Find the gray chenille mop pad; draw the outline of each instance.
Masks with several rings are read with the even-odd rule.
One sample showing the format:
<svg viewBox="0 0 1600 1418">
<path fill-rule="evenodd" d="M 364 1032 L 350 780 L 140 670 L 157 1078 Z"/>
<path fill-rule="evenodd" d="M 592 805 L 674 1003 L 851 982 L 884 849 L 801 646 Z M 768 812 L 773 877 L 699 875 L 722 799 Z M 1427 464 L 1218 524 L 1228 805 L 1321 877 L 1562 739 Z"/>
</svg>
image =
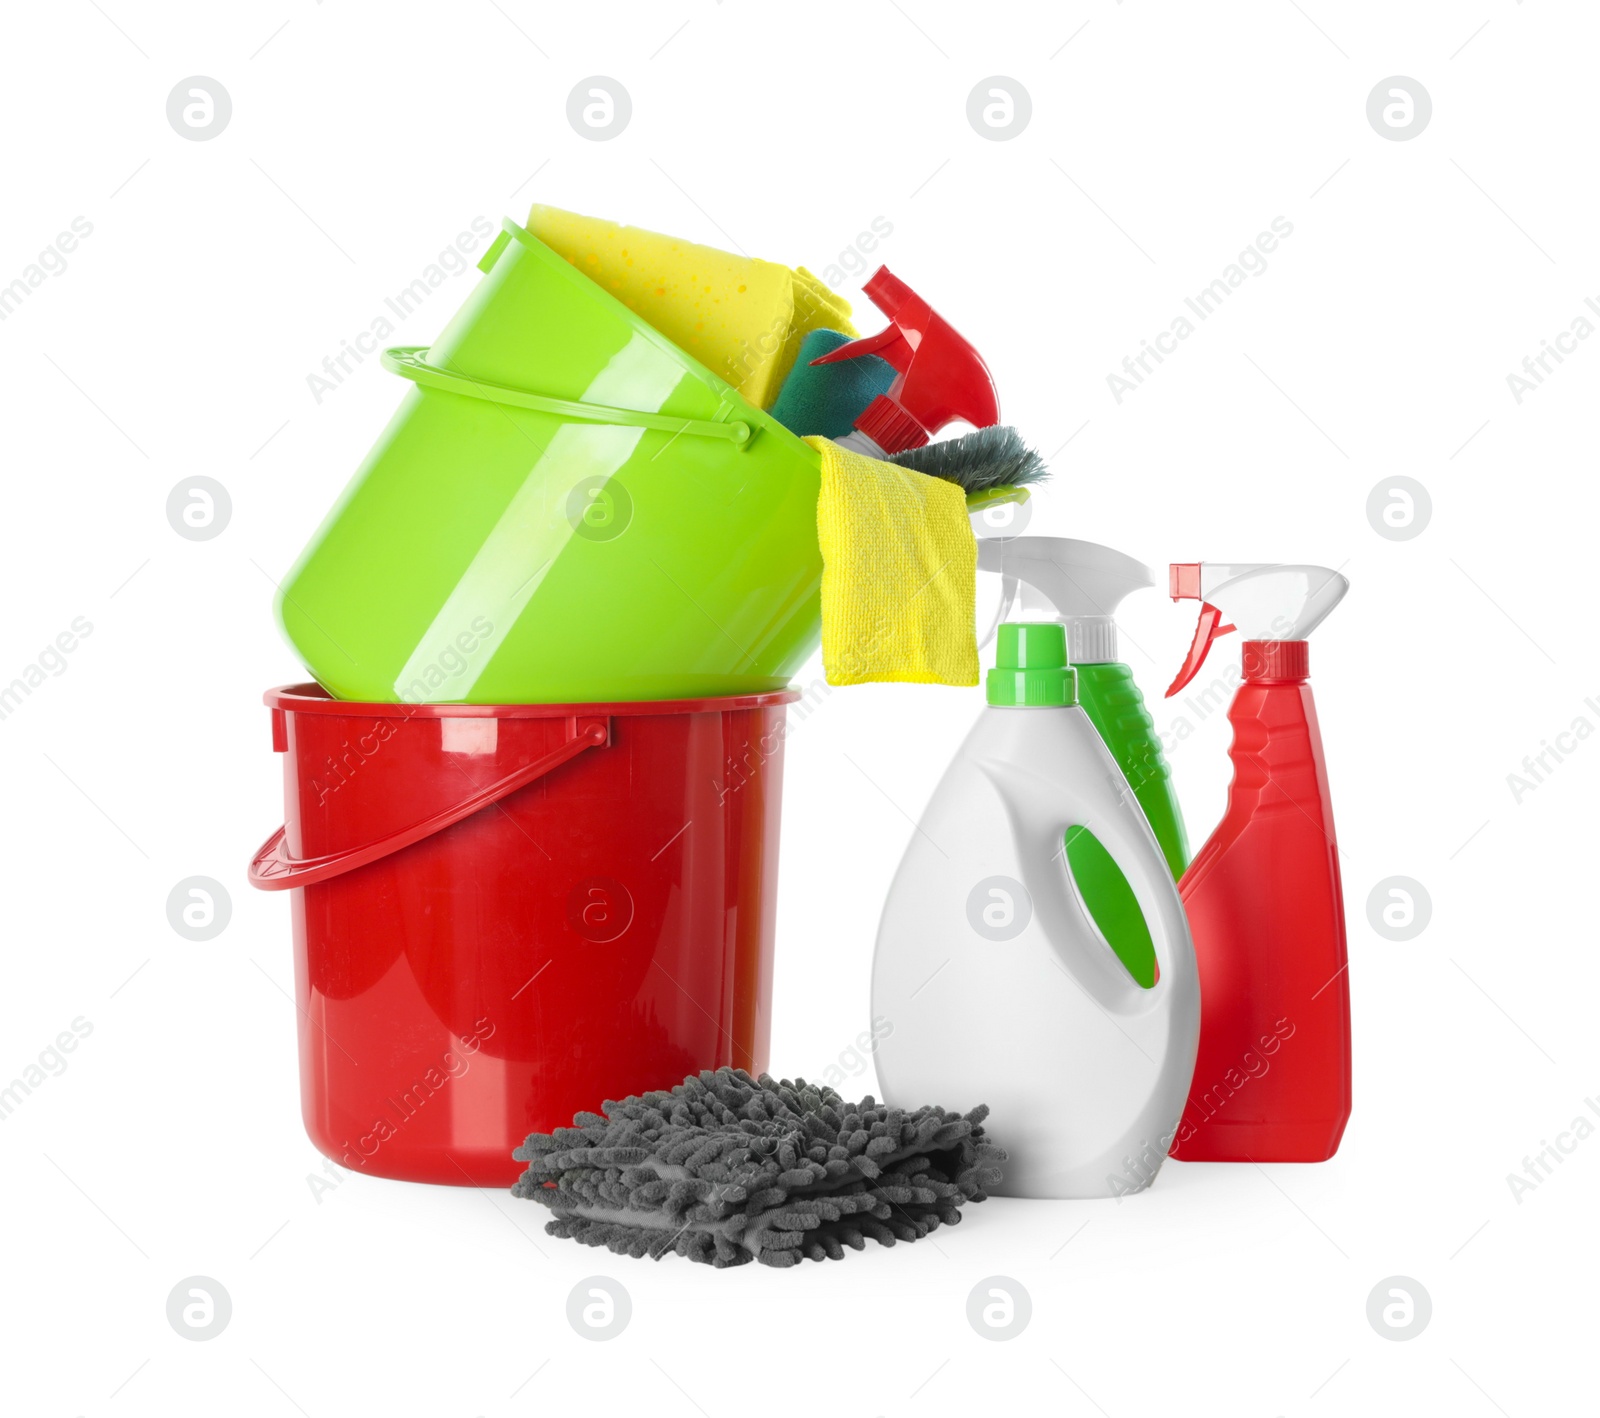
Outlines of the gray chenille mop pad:
<svg viewBox="0 0 1600 1418">
<path fill-rule="evenodd" d="M 553 1210 L 546 1232 L 632 1256 L 658 1259 L 669 1251 L 719 1268 L 751 1262 L 786 1268 L 804 1259 L 841 1259 L 845 1245 L 860 1251 L 869 1237 L 885 1245 L 920 1239 L 942 1224 L 958 1223 L 964 1202 L 986 1200 L 985 1188 L 998 1183 L 1006 1153 L 984 1138 L 985 1105 L 962 1115 L 932 1105 L 911 1111 L 879 1105 L 871 1096 L 853 1104 L 825 1085 L 773 1080 L 726 1067 L 687 1078 L 676 1088 L 603 1104 L 604 1114 L 579 1113 L 572 1127 L 530 1136 L 512 1155 L 530 1165 L 512 1192 Z"/>
</svg>

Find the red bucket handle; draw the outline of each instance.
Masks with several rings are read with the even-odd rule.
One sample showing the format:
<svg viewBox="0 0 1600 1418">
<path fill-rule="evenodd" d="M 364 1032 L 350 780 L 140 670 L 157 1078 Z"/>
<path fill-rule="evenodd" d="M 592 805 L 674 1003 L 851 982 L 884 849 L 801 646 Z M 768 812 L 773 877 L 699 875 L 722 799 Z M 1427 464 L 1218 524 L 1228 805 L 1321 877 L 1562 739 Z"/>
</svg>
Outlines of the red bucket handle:
<svg viewBox="0 0 1600 1418">
<path fill-rule="evenodd" d="M 609 719 L 577 717 L 565 720 L 565 741 L 556 749 L 425 820 L 379 840 L 301 861 L 290 856 L 285 841 L 286 827 L 281 827 L 260 847 L 249 867 L 249 883 L 260 890 L 279 890 L 314 885 L 380 859 L 417 842 L 480 811 L 572 759 L 588 748 L 609 743 Z"/>
</svg>

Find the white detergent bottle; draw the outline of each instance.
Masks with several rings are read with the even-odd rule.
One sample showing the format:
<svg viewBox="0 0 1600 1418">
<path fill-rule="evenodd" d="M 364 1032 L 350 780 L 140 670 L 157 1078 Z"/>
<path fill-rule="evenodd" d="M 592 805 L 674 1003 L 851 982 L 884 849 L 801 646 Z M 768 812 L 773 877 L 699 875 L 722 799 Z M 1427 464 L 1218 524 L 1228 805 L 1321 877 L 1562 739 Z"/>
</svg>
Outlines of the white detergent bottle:
<svg viewBox="0 0 1600 1418">
<path fill-rule="evenodd" d="M 1171 1146 L 1191 1082 L 1199 1031 L 1199 992 L 1193 947 L 1173 876 L 1131 788 L 1077 700 L 1061 624 L 1002 624 L 982 713 L 935 791 L 892 883 L 881 922 L 873 966 L 872 1015 L 888 1026 L 876 1052 L 880 1085 L 891 1106 L 969 1100 L 990 1105 L 990 1133 L 1010 1154 L 998 1195 L 1071 1199 L 1127 1195 L 1149 1186 Z M 1070 875 L 1064 841 L 1073 827 L 1091 831 L 1123 873 L 1148 927 L 1160 972 L 1153 988 L 1141 988 L 1095 926 Z"/>
</svg>

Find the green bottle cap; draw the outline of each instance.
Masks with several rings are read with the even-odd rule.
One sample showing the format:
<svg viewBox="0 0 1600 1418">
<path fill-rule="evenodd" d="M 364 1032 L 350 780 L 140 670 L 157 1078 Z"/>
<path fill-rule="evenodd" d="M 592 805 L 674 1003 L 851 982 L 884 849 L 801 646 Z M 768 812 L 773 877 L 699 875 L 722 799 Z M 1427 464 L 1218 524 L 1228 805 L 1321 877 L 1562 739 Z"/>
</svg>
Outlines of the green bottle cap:
<svg viewBox="0 0 1600 1418">
<path fill-rule="evenodd" d="M 1065 630 L 1060 623 L 1004 623 L 998 629 L 996 663 L 985 679 L 988 704 L 1013 707 L 1063 707 L 1077 704 L 1075 673 L 1068 664 Z"/>
</svg>

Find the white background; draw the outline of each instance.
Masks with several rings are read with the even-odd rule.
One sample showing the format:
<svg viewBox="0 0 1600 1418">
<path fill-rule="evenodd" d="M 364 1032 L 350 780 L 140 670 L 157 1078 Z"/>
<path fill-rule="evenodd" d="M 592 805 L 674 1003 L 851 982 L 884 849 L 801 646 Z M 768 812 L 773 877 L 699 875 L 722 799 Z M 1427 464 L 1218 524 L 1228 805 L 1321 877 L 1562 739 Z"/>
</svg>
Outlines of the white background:
<svg viewBox="0 0 1600 1418">
<path fill-rule="evenodd" d="M 1580 716 L 1597 726 L 1592 399 L 1600 341 L 1588 341 L 1518 404 L 1505 378 L 1600 296 L 1600 215 L 1594 195 L 1596 14 L 1579 3 L 1341 3 L 807 4 L 156 4 L 71 2 L 6 8 L 4 285 L 80 215 L 94 233 L 0 325 L 6 481 L 0 681 L 9 682 L 79 615 L 94 631 L 0 727 L 7 952 L 0 1004 L 0 1082 L 22 1070 L 80 1015 L 94 1031 L 3 1123 L 5 1410 L 23 1414 L 506 1415 L 551 1411 L 951 1413 L 1037 1405 L 1072 1414 L 1540 1413 L 1592 1402 L 1597 1139 L 1517 1202 L 1505 1179 L 1599 1095 L 1591 808 L 1600 750 L 1590 738 L 1518 803 L 1506 777 Z M 894 228 L 877 253 L 986 352 L 1008 417 L 1053 460 L 1032 529 L 1111 542 L 1147 560 L 1300 560 L 1342 567 L 1353 587 L 1312 650 L 1349 903 L 1356 1107 L 1341 1153 L 1322 1167 L 1167 1166 L 1152 1191 L 1122 1204 L 989 1202 L 925 1242 L 782 1272 L 629 1261 L 544 1236 L 541 1211 L 503 1195 L 348 1177 L 318 1196 L 322 1166 L 299 1123 L 287 901 L 248 890 L 243 866 L 280 817 L 280 782 L 260 691 L 302 675 L 271 623 L 270 594 L 403 392 L 373 359 L 318 404 L 306 379 L 477 216 L 519 216 L 537 199 L 823 270 L 877 217 Z M 883 686 L 833 691 L 789 740 L 772 1068 L 817 1076 L 863 1028 L 876 913 L 911 824 L 980 702 L 974 691 Z M 1279 215 L 1294 225 L 1269 264 L 1120 405 L 1105 379 Z M 1158 699 L 1186 646 L 1194 611 L 1152 591 L 1127 604 L 1124 648 L 1164 729 L 1183 711 Z M 1172 756 L 1195 847 L 1222 811 L 1228 726 L 1215 713 Z M 568 1291 L 594 1273 L 626 1284 L 634 1318 L 618 1339 L 595 1345 L 567 1324 Z M 233 920 L 211 943 L 184 941 L 166 923 L 167 893 L 192 874 L 226 883 Z M 174 483 L 203 473 L 232 494 L 232 523 L 211 542 L 177 537 L 163 510 Z M 565 119 L 568 91 L 596 73 L 627 87 L 634 117 L 615 141 L 587 142 Z M 215 140 L 185 142 L 166 121 L 168 91 L 196 73 L 227 87 L 234 116 Z M 210 1343 L 181 1339 L 164 1313 L 170 1288 L 198 1273 L 230 1292 L 232 1323 Z M 1420 80 L 1434 103 L 1426 132 L 1389 142 L 1367 123 L 1367 93 L 1392 74 Z M 1034 1314 L 1019 1338 L 994 1344 L 968 1326 L 967 1293 L 995 1274 L 1026 1287 Z M 1019 137 L 989 142 L 967 123 L 967 94 L 991 74 L 1025 85 L 1034 114 Z M 1370 928 L 1367 894 L 1393 874 L 1422 882 L 1434 903 L 1428 928 L 1401 944 Z M 1396 473 L 1420 480 L 1434 508 L 1421 536 L 1393 542 L 1368 524 L 1368 493 Z M 1433 1297 L 1426 1332 L 1394 1343 L 1367 1322 L 1368 1292 L 1401 1274 Z M 435 294 L 395 340 L 424 344 L 467 293 L 470 272 Z"/>
</svg>

